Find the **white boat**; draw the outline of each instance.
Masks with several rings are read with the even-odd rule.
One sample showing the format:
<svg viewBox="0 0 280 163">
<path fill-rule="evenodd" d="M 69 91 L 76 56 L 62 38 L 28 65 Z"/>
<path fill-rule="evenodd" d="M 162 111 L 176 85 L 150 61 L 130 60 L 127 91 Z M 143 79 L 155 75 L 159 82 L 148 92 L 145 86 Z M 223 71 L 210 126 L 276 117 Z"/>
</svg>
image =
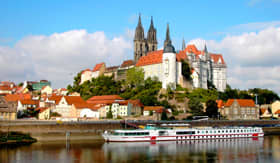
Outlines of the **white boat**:
<svg viewBox="0 0 280 163">
<path fill-rule="evenodd" d="M 239 138 L 250 137 L 254 138 L 259 137 L 263 137 L 264 135 L 262 128 L 256 127 L 230 127 L 214 128 L 210 127 L 198 128 L 159 128 L 152 125 L 147 125 L 144 129 L 122 130 L 105 131 L 102 135 L 106 142 L 139 142 L 162 141 L 183 141 L 192 140 L 215 139 L 226 139 Z"/>
</svg>

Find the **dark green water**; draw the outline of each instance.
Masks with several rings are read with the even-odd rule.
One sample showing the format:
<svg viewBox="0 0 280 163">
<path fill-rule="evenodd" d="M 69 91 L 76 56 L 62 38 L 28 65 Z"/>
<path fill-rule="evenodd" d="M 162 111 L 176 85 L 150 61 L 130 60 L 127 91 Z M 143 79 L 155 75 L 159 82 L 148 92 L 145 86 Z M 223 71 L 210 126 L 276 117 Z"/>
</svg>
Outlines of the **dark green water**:
<svg viewBox="0 0 280 163">
<path fill-rule="evenodd" d="M 76 162 L 74 163 L 113 162 L 163 162 L 167 163 L 172 162 L 192 162 L 196 163 L 205 162 L 225 162 L 244 163 L 242 162 L 276 163 L 280 163 L 280 136 L 266 136 L 263 138 L 256 139 L 248 138 L 232 139 L 216 140 L 192 141 L 174 142 L 139 143 L 113 143 L 93 142 L 89 143 L 85 142 L 70 142 L 69 144 L 63 143 L 35 143 L 28 146 L 12 147 L 0 147 L 0 162 L 7 163 L 11 162 L 44 163 L 52 162 L 67 163 Z"/>
</svg>

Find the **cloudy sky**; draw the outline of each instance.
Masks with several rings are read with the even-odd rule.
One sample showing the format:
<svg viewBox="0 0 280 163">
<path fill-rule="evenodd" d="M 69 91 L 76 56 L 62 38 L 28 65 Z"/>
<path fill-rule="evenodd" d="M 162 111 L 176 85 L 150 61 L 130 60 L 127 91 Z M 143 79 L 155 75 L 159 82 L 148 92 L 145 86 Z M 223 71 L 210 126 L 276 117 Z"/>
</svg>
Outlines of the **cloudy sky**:
<svg viewBox="0 0 280 163">
<path fill-rule="evenodd" d="M 9 1 L 0 1 L 0 81 L 9 80 L 17 83 L 27 80 L 35 80 L 46 79 L 50 80 L 54 88 L 65 87 L 71 83 L 76 73 L 86 68 L 93 68 L 96 63 L 105 62 L 107 66 L 119 65 L 124 60 L 133 58 L 133 37 L 139 13 L 141 13 L 143 24 L 146 32 L 149 26 L 151 16 L 153 16 L 160 48 L 163 43 L 167 23 L 169 23 L 172 41 L 176 49 L 180 49 L 183 37 L 189 43 L 195 44 L 201 49 L 206 42 L 209 52 L 222 53 L 228 67 L 228 83 L 234 88 L 244 89 L 257 87 L 268 88 L 280 93 L 280 16 L 279 12 L 280 0 L 237 0 L 233 1 L 211 0 L 180 0 L 174 1 L 166 0 L 154 1 L 144 0 L 135 2 L 130 0 L 110 1 L 104 2 L 100 1 L 52 0 L 11 0 Z"/>
</svg>

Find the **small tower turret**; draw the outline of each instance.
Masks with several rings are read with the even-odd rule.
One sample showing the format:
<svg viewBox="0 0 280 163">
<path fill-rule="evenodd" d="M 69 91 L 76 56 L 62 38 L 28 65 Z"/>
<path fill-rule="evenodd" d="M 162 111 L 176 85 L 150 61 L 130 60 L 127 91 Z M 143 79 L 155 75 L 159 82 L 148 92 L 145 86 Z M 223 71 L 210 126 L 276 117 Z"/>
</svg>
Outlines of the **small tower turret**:
<svg viewBox="0 0 280 163">
<path fill-rule="evenodd" d="M 163 66 L 163 75 L 162 88 L 167 89 L 168 86 L 171 86 L 172 89 L 176 89 L 176 54 L 175 49 L 172 44 L 169 33 L 169 25 L 167 24 L 166 38 L 164 43 L 164 47 L 162 60 Z"/>
<path fill-rule="evenodd" d="M 182 51 L 185 50 L 186 46 L 185 45 L 185 41 L 183 37 L 182 46 Z"/>
</svg>

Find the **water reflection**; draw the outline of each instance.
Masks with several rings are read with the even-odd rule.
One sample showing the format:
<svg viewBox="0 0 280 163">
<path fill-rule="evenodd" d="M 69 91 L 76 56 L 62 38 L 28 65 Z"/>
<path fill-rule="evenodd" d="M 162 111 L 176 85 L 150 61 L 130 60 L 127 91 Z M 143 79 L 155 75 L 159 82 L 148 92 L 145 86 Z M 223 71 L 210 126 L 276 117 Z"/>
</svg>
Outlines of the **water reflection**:
<svg viewBox="0 0 280 163">
<path fill-rule="evenodd" d="M 29 146 L 23 146 L 14 148 L 4 147 L 0 147 L 0 162 L 38 162 L 42 163 L 47 162 L 75 162 L 79 163 L 90 162 L 165 162 L 280 162 L 280 136 L 270 136 L 263 138 L 256 139 L 248 138 L 235 139 L 213 140 L 193 141 L 171 142 L 141 143 L 114 143 L 92 142 L 70 142 L 67 148 L 65 142 L 61 143 L 36 143 Z"/>
</svg>

